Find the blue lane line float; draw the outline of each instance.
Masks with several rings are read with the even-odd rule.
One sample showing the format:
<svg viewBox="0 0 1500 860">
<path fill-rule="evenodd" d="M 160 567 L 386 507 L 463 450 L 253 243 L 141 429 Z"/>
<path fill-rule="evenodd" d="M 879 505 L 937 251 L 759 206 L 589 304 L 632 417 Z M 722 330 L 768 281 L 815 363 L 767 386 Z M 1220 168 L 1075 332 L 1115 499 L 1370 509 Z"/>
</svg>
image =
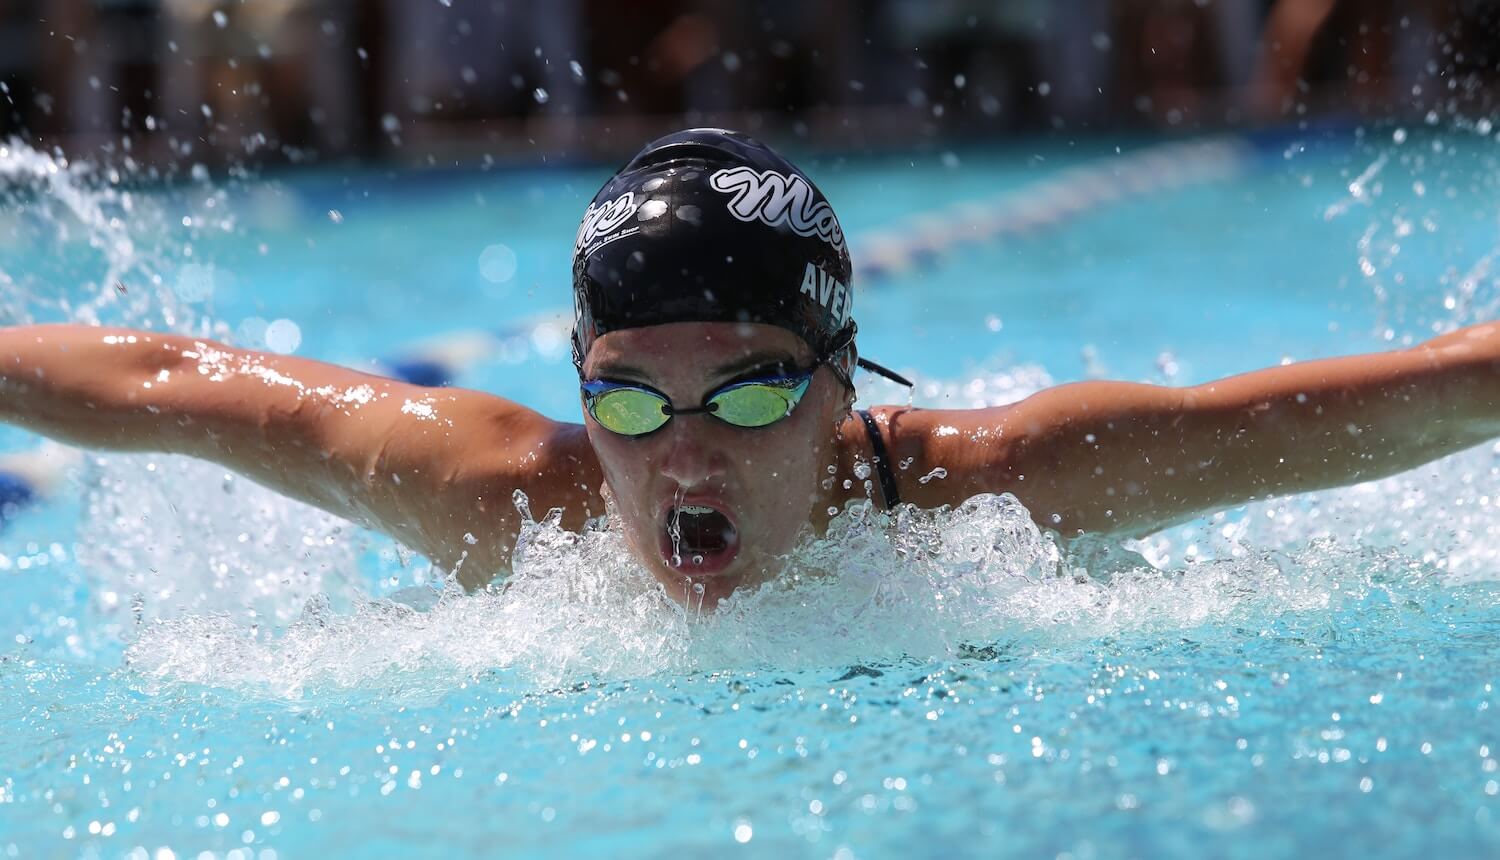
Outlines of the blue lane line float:
<svg viewBox="0 0 1500 860">
<path fill-rule="evenodd" d="M 377 371 L 402 381 L 418 385 L 438 387 L 450 385 L 468 370 L 483 363 L 518 362 L 533 353 L 566 355 L 571 343 L 572 317 L 571 312 L 551 311 L 524 317 L 497 328 L 452 331 L 408 345 L 393 356 L 376 362 Z"/>
<path fill-rule="evenodd" d="M 0 470 L 0 527 L 17 516 L 22 509 L 31 505 L 37 499 L 37 492 L 22 475 Z"/>
<path fill-rule="evenodd" d="M 67 469 L 82 458 L 78 451 L 53 443 L 48 443 L 31 451 L 0 455 L 0 530 L 16 518 L 26 509 L 45 500 L 61 482 Z"/>
<path fill-rule="evenodd" d="M 1164 144 L 1062 170 L 1040 181 L 986 198 L 964 201 L 914 215 L 900 223 L 851 237 L 852 256 L 856 262 L 856 283 L 862 289 L 876 287 L 890 278 L 939 266 L 945 257 L 964 246 L 989 244 L 1058 227 L 1072 218 L 1133 197 L 1229 178 L 1253 167 L 1260 147 L 1245 137 L 1226 137 Z M 532 350 L 546 354 L 567 348 L 572 322 L 570 313 L 559 311 L 525 318 L 499 329 L 454 331 L 413 344 L 376 363 L 381 371 L 397 379 L 424 386 L 446 386 L 480 363 L 521 359 Z"/>
</svg>

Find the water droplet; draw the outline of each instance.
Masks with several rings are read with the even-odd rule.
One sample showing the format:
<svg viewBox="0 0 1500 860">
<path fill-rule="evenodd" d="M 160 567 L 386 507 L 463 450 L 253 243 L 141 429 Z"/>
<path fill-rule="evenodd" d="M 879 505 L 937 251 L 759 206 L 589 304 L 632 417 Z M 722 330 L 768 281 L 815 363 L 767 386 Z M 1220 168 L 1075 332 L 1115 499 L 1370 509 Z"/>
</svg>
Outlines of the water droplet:
<svg viewBox="0 0 1500 860">
<path fill-rule="evenodd" d="M 242 320 L 236 328 L 235 337 L 236 344 L 248 348 L 260 348 L 264 346 L 266 332 L 268 325 L 267 321 L 259 317 L 249 317 Z"/>
<path fill-rule="evenodd" d="M 300 346 L 301 338 L 300 327 L 290 319 L 281 318 L 270 322 L 266 327 L 264 336 L 266 348 L 274 352 L 282 354 L 288 354 L 293 352 Z"/>
<path fill-rule="evenodd" d="M 173 290 L 182 301 L 191 303 L 203 301 L 212 296 L 215 286 L 215 271 L 213 266 L 192 263 L 184 265 L 180 270 Z"/>
<path fill-rule="evenodd" d="M 478 264 L 481 276 L 487 281 L 494 284 L 502 284 L 510 281 L 516 273 L 518 260 L 514 251 L 504 244 L 493 244 L 484 248 L 479 257 Z"/>
</svg>

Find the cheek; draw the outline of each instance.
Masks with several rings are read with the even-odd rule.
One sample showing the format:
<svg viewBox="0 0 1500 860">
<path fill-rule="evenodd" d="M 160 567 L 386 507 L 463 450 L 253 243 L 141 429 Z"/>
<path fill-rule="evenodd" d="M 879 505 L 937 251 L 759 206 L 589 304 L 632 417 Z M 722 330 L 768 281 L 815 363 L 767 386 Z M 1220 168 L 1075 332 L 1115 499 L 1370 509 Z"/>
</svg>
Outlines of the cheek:
<svg viewBox="0 0 1500 860">
<path fill-rule="evenodd" d="M 651 461 L 640 440 L 624 438 L 590 424 L 587 430 L 589 440 L 598 460 L 606 481 L 615 492 L 617 504 L 627 505 L 635 498 L 631 489 L 640 485 L 652 472 Z"/>
<path fill-rule="evenodd" d="M 744 443 L 738 469 L 744 482 L 754 484 L 762 510 L 775 519 L 806 519 L 807 505 L 813 502 L 821 478 L 825 477 L 832 447 L 833 423 L 829 404 L 806 402 L 788 420 L 763 431 L 764 437 Z"/>
<path fill-rule="evenodd" d="M 817 437 L 805 431 L 756 446 L 756 455 L 749 458 L 753 465 L 741 469 L 741 487 L 745 497 L 751 500 L 749 510 L 754 512 L 747 523 L 757 551 L 764 554 L 777 555 L 790 551 L 809 522 L 811 514 L 818 502 L 820 474 L 825 465 L 818 455 Z"/>
</svg>

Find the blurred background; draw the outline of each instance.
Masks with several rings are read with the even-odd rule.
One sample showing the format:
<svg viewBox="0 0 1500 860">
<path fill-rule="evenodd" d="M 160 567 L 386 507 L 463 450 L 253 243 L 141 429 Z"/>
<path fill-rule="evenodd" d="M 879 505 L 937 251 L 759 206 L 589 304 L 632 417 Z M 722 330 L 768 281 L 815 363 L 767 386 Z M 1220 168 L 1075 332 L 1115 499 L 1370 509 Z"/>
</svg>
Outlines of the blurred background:
<svg viewBox="0 0 1500 860">
<path fill-rule="evenodd" d="M 723 125 L 839 150 L 919 150 L 940 140 L 1032 133 L 1076 135 L 1141 128 L 1187 133 L 1340 116 L 1451 114 L 1458 103 L 1472 114 L 1488 113 L 1500 73 L 1500 4 L 1491 0 L 1020 0 L 635 0 L 56 0 L 6 0 L 0 4 L 0 135 L 75 157 L 124 157 L 138 164 L 199 163 L 213 166 L 357 159 L 454 164 L 486 159 L 534 164 L 623 158 L 656 132 L 689 124 Z"/>
</svg>

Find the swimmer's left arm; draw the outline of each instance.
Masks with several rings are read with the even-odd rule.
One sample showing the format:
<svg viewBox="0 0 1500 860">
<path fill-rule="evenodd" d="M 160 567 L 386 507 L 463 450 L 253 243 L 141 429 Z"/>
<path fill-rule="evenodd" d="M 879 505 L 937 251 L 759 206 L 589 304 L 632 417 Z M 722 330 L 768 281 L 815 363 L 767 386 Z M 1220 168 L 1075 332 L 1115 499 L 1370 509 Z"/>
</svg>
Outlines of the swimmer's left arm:
<svg viewBox="0 0 1500 860">
<path fill-rule="evenodd" d="M 922 461 L 930 466 L 951 463 L 949 479 L 908 488 L 913 501 L 939 504 L 982 492 L 1014 492 L 1041 524 L 1069 535 L 1082 531 L 1144 534 L 1201 513 L 1257 499 L 1348 484 L 1387 476 L 1500 436 L 1500 323 L 1467 328 L 1402 351 L 1312 361 L 1266 369 L 1187 388 L 1108 382 L 1083 382 L 1049 389 L 1012 406 L 986 410 L 938 413 L 926 420 L 947 420 L 959 433 L 921 433 L 929 439 Z"/>
</svg>

